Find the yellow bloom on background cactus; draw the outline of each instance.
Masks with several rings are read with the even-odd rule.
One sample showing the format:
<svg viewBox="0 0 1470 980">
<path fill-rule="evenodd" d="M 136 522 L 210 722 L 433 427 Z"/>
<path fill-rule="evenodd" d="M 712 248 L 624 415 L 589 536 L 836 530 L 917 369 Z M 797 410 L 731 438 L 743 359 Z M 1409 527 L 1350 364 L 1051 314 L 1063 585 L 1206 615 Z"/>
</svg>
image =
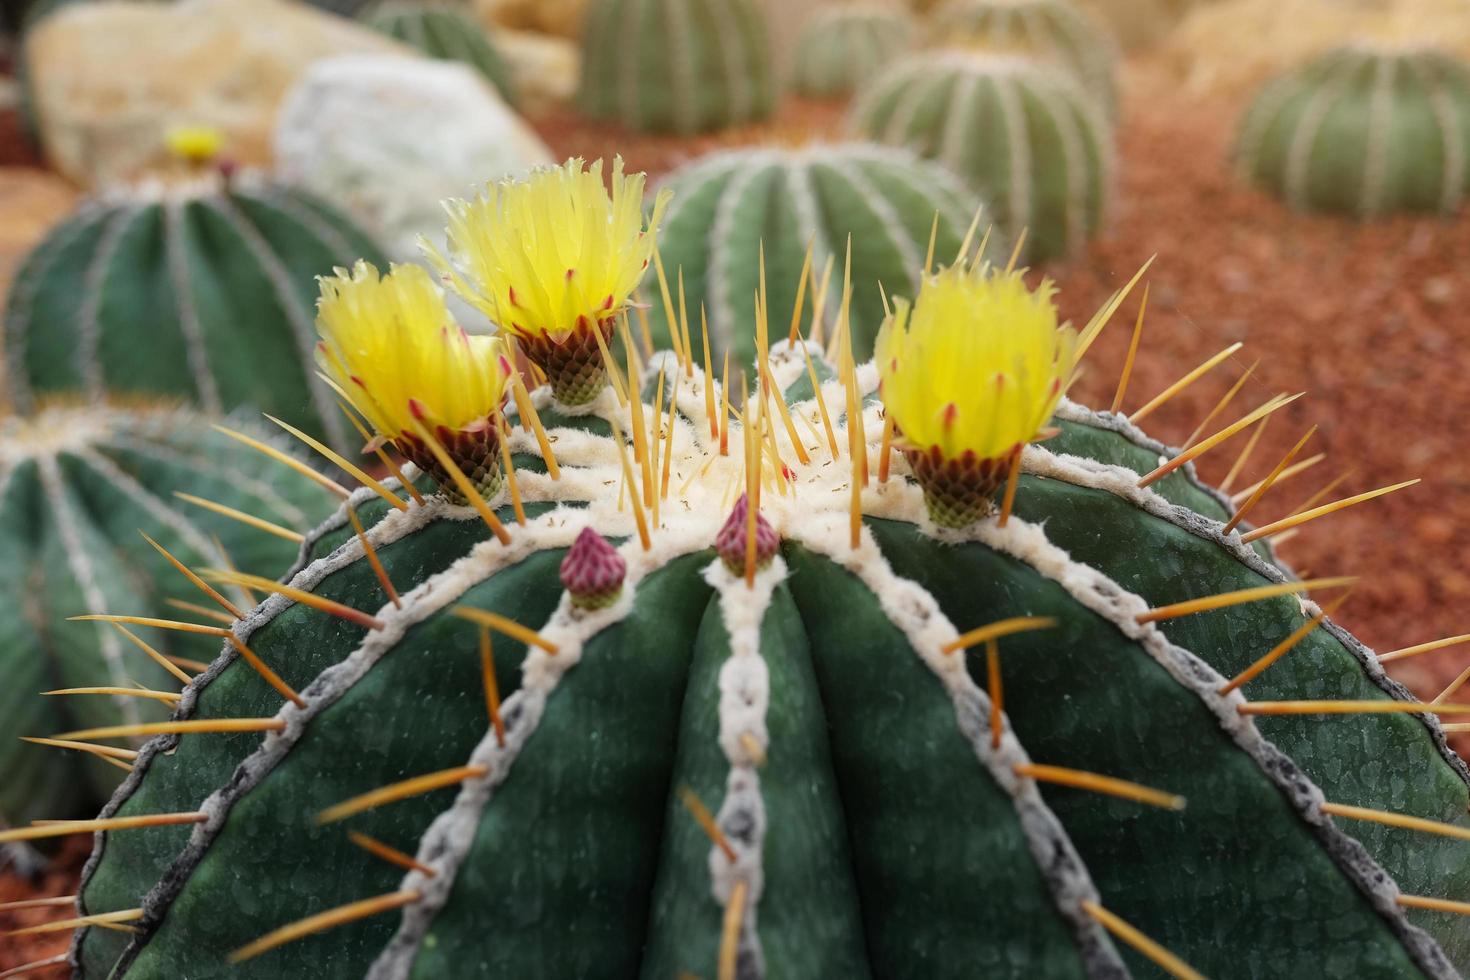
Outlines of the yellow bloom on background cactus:
<svg viewBox="0 0 1470 980">
<path fill-rule="evenodd" d="M 395 266 L 383 277 L 373 265 L 359 261 L 352 271 L 322 278 L 317 323 L 321 338 L 315 359 L 324 374 L 382 436 L 395 440 L 415 430 L 415 422 L 452 431 L 482 426 L 498 412 L 505 399 L 511 368 L 502 339 L 466 334 L 446 309 L 443 292 L 426 270 L 414 265 Z"/>
<path fill-rule="evenodd" d="M 557 343 L 574 331 L 609 322 L 626 307 L 629 297 L 641 280 L 653 253 L 655 233 L 667 203 L 667 194 L 660 194 L 645 227 L 643 205 L 645 176 L 624 174 L 621 158 L 614 159 L 610 193 L 604 185 L 601 160 L 587 167 L 579 157 L 558 167 L 538 169 L 524 178 L 490 183 L 477 199 L 448 201 L 448 256 L 424 242 L 425 253 L 459 293 L 504 329 L 522 338 L 546 337 Z"/>
<path fill-rule="evenodd" d="M 878 335 L 875 358 L 880 373 L 882 398 L 906 446 L 916 450 L 935 451 L 945 460 L 958 460 L 969 454 L 978 460 L 999 459 L 1037 437 L 1051 416 L 1074 376 L 1076 333 L 1070 326 L 1059 325 L 1050 281 L 1030 291 L 1019 272 L 998 272 L 983 263 L 950 267 L 926 278 L 914 303 L 900 299 Z"/>
<path fill-rule="evenodd" d="M 207 126 L 175 126 L 167 132 L 165 138 L 170 152 L 177 158 L 191 164 L 200 165 L 208 162 L 218 155 L 225 141 L 225 136 L 219 129 Z"/>
</svg>

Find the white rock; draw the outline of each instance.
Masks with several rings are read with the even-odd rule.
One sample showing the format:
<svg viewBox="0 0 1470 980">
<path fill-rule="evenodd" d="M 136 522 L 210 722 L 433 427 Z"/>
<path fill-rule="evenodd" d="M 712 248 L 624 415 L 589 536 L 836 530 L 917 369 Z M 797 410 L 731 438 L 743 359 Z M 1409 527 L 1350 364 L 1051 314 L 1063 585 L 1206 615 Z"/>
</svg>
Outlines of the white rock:
<svg viewBox="0 0 1470 980">
<path fill-rule="evenodd" d="M 406 261 L 418 258 L 417 238 L 421 233 L 441 242 L 445 218 L 440 203 L 444 198 L 469 196 L 486 182 L 554 162 L 550 150 L 475 71 L 458 63 L 389 57 L 349 56 L 324 60 L 313 66 L 286 98 L 275 131 L 275 153 L 279 177 L 309 189 L 350 212 L 373 233 L 392 257 Z"/>
<path fill-rule="evenodd" d="M 107 2 L 68 5 L 43 20 L 27 35 L 26 53 L 44 150 L 55 168 L 79 183 L 96 186 L 131 179 L 171 162 L 165 136 L 174 126 L 197 125 L 219 128 L 225 137 L 224 154 L 244 165 L 268 163 L 271 131 L 282 96 L 312 61 L 335 55 L 359 53 L 411 53 L 411 49 L 349 20 L 284 0 L 182 0 L 174 4 Z"/>
</svg>

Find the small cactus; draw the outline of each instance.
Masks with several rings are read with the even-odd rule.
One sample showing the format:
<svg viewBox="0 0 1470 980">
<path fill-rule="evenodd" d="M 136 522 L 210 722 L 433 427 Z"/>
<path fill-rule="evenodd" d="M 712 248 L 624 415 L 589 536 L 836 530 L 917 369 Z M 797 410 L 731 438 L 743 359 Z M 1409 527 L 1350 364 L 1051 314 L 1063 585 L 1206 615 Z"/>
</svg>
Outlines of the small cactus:
<svg viewBox="0 0 1470 980">
<path fill-rule="evenodd" d="M 213 414 L 247 405 L 270 413 L 343 447 L 351 440 L 330 390 L 309 371 L 316 278 L 359 255 L 377 257 L 375 245 L 343 216 L 309 195 L 240 175 L 134 188 L 93 198 L 47 236 L 24 261 L 12 285 L 3 323 L 8 390 L 22 411 L 49 393 L 80 392 L 89 397 L 148 395 L 184 399 Z"/>
<path fill-rule="evenodd" d="M 763 120 L 772 113 L 777 93 L 765 17 L 756 0 L 593 0 L 586 14 L 580 95 L 581 110 L 593 119 L 618 121 L 631 129 L 689 134 Z"/>
<path fill-rule="evenodd" d="M 1123 297 L 1080 331 L 1057 322 L 1049 284 L 1029 292 L 1018 273 L 963 258 L 895 300 L 873 363 L 855 365 L 843 323 L 835 365 L 801 341 L 759 346 L 759 371 L 730 398 L 683 351 L 630 365 L 580 407 L 511 384 L 462 393 L 399 387 L 454 339 L 434 317 L 403 317 L 391 344 L 354 352 L 362 383 L 347 395 L 397 448 L 414 399 L 460 403 L 466 417 L 502 416 L 504 474 L 492 496 L 454 504 L 433 483 L 466 484 L 443 444 L 438 477 L 353 492 L 364 534 L 343 513 L 316 531 L 282 586 L 244 617 L 96 823 L 97 849 L 84 875 L 73 959 L 78 977 L 398 978 L 703 976 L 1116 978 L 1171 975 L 1452 979 L 1470 960 L 1470 930 L 1434 903 L 1470 891 L 1470 777 L 1429 706 L 1410 702 L 1367 650 L 1302 595 L 1346 580 L 1293 581 L 1261 548 L 1280 525 L 1250 528 L 1189 464 L 1222 440 L 1214 434 L 1182 453 L 1151 440 L 1124 418 L 1065 400 L 1081 358 Z M 525 290 L 564 294 L 564 263 L 541 246 L 557 218 L 477 228 Z M 605 190 L 547 172 L 496 191 L 509 205 L 567 193 L 579 211 Z M 640 260 L 638 238 L 579 272 L 603 276 Z M 905 460 L 922 451 L 949 470 L 944 481 L 911 480 Z M 498 296 L 504 283 L 467 265 L 452 285 Z M 369 329 L 393 295 L 375 292 L 349 313 Z M 0 842 L 78 832 L 76 826 L 41 825 L 0 834 Z M 1276 397 L 1221 432 L 1237 432 L 1290 401 Z M 278 671 L 284 690 L 267 686 L 244 650 Z M 613 297 L 625 350 L 633 352 L 624 296 Z M 495 372 L 500 352 L 451 349 Z M 807 359 L 822 360 L 824 384 L 806 390 Z M 944 528 L 927 515 L 973 498 Z"/>
<path fill-rule="evenodd" d="M 936 216 L 935 254 L 942 262 L 952 258 L 980 208 L 980 200 L 950 173 L 903 150 L 856 142 L 795 148 L 761 147 L 717 151 L 666 176 L 662 185 L 673 193 L 673 201 L 661 227 L 659 246 L 675 319 L 678 314 L 678 278 L 682 273 L 691 337 L 697 359 L 703 355 L 701 312 L 707 317 L 713 359 L 729 350 L 737 371 L 755 356 L 755 341 L 748 326 L 754 319 L 762 249 L 770 268 L 800 268 L 808 246 L 814 251 L 806 302 L 821 305 L 824 335 L 828 336 L 842 305 L 840 273 L 850 241 L 854 282 L 880 283 L 891 292 L 916 288 Z M 882 294 L 874 288 L 857 290 L 850 299 L 850 319 L 857 356 L 867 358 L 884 314 Z M 645 283 L 656 345 L 670 344 L 670 312 L 663 303 L 657 279 Z M 772 311 L 791 311 L 801 284 L 791 275 L 769 280 Z M 994 232 L 989 253 L 1003 259 L 1008 245 Z M 829 260 L 839 272 L 828 278 L 822 273 Z M 819 297 L 817 285 L 826 277 L 828 291 Z"/>
<path fill-rule="evenodd" d="M 218 605 L 176 570 L 163 550 L 189 564 L 223 566 L 234 560 L 252 567 L 284 567 L 298 551 L 300 538 L 330 511 L 327 494 L 211 428 L 200 416 L 178 408 L 134 408 L 55 403 L 30 416 L 0 420 L 0 591 L 9 606 L 0 635 L 0 672 L 6 692 L 0 720 L 0 821 L 12 825 L 40 817 L 94 812 L 122 777 L 103 756 L 57 750 L 19 741 L 39 732 L 165 720 L 177 699 L 129 692 L 134 682 L 167 692 L 203 669 L 203 664 L 157 663 L 141 648 L 138 633 L 106 622 L 62 625 L 66 619 L 120 603 L 144 617 L 192 620 L 206 614 L 229 623 L 228 604 L 245 602 L 236 589 Z M 158 655 L 208 661 L 218 640 L 218 624 L 213 638 L 174 633 L 150 641 Z M 180 491 L 212 505 L 252 513 L 266 523 L 254 528 L 200 504 L 177 499 Z M 13 691 L 43 687 L 92 691 L 78 696 L 12 700 Z M 243 427 L 254 438 L 275 441 L 252 425 Z"/>
<path fill-rule="evenodd" d="M 462 62 L 476 70 L 492 84 L 508 104 L 515 106 L 518 100 L 512 70 L 478 22 L 460 9 L 440 2 L 412 2 L 408 0 L 387 0 L 366 9 L 361 17 L 369 26 L 416 48 L 432 58 Z"/>
<path fill-rule="evenodd" d="M 1256 97 L 1242 121 L 1235 154 L 1241 174 L 1300 209 L 1340 212 L 1365 217 L 1396 211 L 1454 211 L 1470 188 L 1470 64 L 1436 51 L 1346 47 L 1329 52 L 1267 85 Z"/>
<path fill-rule="evenodd" d="M 851 128 L 859 135 L 897 146 L 906 146 L 941 163 L 967 181 L 993 208 L 996 222 L 1016 234 L 1026 233 L 1026 255 L 1037 260 L 1068 255 L 1101 227 L 1111 192 L 1114 138 L 1102 113 L 1066 70 L 1013 56 L 951 51 L 916 54 L 888 69 L 861 92 L 851 116 Z"/>
<path fill-rule="evenodd" d="M 1015 54 L 1052 62 L 1073 71 L 1082 89 L 1097 99 L 1110 118 L 1116 114 L 1116 65 L 1118 54 L 1108 29 L 1069 0 L 948 0 L 931 17 L 927 26 L 927 40 L 930 45 L 964 47 Z"/>
<path fill-rule="evenodd" d="M 875 3 L 854 3 L 845 5 L 820 7 L 806 22 L 797 41 L 792 76 L 792 90 L 800 96 L 819 99 L 847 98 L 864 82 L 885 67 L 909 47 L 914 34 L 913 19 L 901 8 Z"/>
</svg>

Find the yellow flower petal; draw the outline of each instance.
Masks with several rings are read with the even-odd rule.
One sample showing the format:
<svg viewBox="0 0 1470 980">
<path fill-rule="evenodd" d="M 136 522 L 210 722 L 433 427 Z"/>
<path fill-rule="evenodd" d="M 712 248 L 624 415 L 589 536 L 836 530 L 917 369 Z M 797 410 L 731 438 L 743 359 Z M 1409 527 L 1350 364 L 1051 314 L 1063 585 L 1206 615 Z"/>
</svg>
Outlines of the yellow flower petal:
<svg viewBox="0 0 1470 980">
<path fill-rule="evenodd" d="M 457 431 L 483 422 L 499 409 L 506 395 L 510 366 L 502 339 L 467 334 L 446 310 L 443 293 L 427 271 L 415 265 L 395 266 L 383 277 L 373 265 L 359 261 L 350 274 L 340 268 L 335 276 L 321 278 L 317 323 L 322 340 L 315 355 L 322 372 L 344 393 L 380 434 L 392 439 L 414 431 L 412 419 Z"/>
<path fill-rule="evenodd" d="M 1034 438 L 1046 424 L 1074 375 L 1076 335 L 1070 327 L 1059 326 L 1050 282 L 1029 291 L 1018 272 L 1005 274 L 980 263 L 951 267 L 925 279 L 913 304 L 898 299 L 877 340 L 875 354 L 880 374 L 882 399 L 908 446 L 926 450 L 936 446 L 945 459 L 958 459 L 968 452 L 981 459 L 996 459 Z"/>
<path fill-rule="evenodd" d="M 428 242 L 420 243 L 430 261 L 462 296 L 504 329 L 521 336 L 549 335 L 554 340 L 616 316 L 642 278 L 652 253 L 657 227 L 667 203 L 667 194 L 659 194 L 646 227 L 643 218 L 644 175 L 624 176 L 621 158 L 614 160 L 610 194 L 604 186 L 601 160 L 586 168 L 579 158 L 558 167 L 535 170 L 527 178 L 491 183 L 474 201 L 450 200 L 445 206 L 449 216 L 447 256 Z"/>
</svg>

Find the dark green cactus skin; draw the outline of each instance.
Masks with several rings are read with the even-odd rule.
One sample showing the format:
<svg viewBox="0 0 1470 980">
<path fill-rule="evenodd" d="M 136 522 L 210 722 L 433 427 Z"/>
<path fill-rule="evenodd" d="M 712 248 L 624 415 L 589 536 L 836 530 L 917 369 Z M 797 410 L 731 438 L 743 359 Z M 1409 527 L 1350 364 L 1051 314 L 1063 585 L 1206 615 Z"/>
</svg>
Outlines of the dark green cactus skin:
<svg viewBox="0 0 1470 980">
<path fill-rule="evenodd" d="M 1036 260 L 1067 256 L 1102 227 L 1111 193 L 1114 138 L 1102 109 L 1080 86 L 1069 69 L 1011 55 L 956 50 L 918 53 L 896 63 L 861 90 L 848 121 L 853 134 L 890 145 L 908 147 L 923 157 L 936 160 L 961 177 L 993 208 L 996 222 L 1017 234 L 1026 229 L 1026 256 Z"/>
<path fill-rule="evenodd" d="M 1316 611 L 1290 596 L 1140 627 L 1132 617 L 1148 606 L 1281 579 L 1283 572 L 1221 531 L 1222 501 L 1186 468 L 1148 492 L 1135 479 L 1158 461 L 1157 445 L 1120 420 L 1065 404 L 1056 438 L 1027 454 L 1013 521 L 935 538 L 915 486 L 898 473 L 866 494 L 863 550 L 848 550 L 846 504 L 832 502 L 817 443 L 778 560 L 750 592 L 708 550 L 722 516 L 685 510 L 672 495 L 648 558 L 612 507 L 608 458 L 603 419 L 546 414 L 561 454 L 562 485 L 546 480 L 525 436 L 514 440 L 529 523 L 499 545 L 471 513 L 435 502 L 394 515 L 363 490 L 356 500 L 405 607 L 389 606 L 340 514 L 316 530 L 294 571 L 296 584 L 383 617 L 375 633 L 272 596 L 236 630 L 308 700 L 308 710 L 290 708 L 227 650 L 185 696 L 180 717 L 283 717 L 283 733 L 165 737 L 149 746 L 107 814 L 206 810 L 206 824 L 101 834 L 81 892 L 85 912 L 144 906 L 138 937 L 92 928 L 74 946 L 81 977 L 629 977 L 714 976 L 725 902 L 736 879 L 752 883 L 737 945 L 739 977 L 1153 977 L 1157 969 L 1077 910 L 1091 897 L 1212 977 L 1453 978 L 1470 960 L 1463 919 L 1398 909 L 1392 891 L 1455 897 L 1470 891 L 1470 857 L 1457 841 L 1322 816 L 1320 798 L 1466 824 L 1467 774 L 1433 718 L 1405 714 L 1244 720 L 1218 686 Z M 1249 698 L 1407 698 L 1349 634 L 1327 626 L 1246 689 Z M 565 613 L 556 567 L 590 514 L 630 561 L 626 602 L 581 621 Z M 455 602 L 499 612 L 563 642 L 554 656 L 497 635 L 494 657 L 508 739 L 503 751 L 488 728 L 473 627 L 442 610 Z M 1016 615 L 1056 617 L 1059 626 L 1002 641 L 1007 733 L 999 751 L 989 749 L 984 654 L 938 652 L 958 632 Z M 360 920 L 228 967 L 225 954 L 293 919 L 404 888 L 421 896 L 406 908 Z M 1014 777 L 1025 759 L 1106 773 L 1186 795 L 1188 809 L 1173 812 Z M 361 792 L 471 761 L 490 775 L 319 827 L 313 814 Z M 350 828 L 415 854 L 439 873 L 430 879 L 365 856 L 346 841 Z M 682 786 L 710 805 L 738 858 L 728 863 L 680 804 Z M 680 393 L 691 439 L 707 438 L 697 379 Z M 745 724 L 765 750 L 763 764 L 732 738 Z M 787 507 L 768 491 L 762 512 Z"/>
<path fill-rule="evenodd" d="M 145 193 L 94 199 L 57 227 L 25 260 L 13 283 L 4 316 L 8 390 L 22 411 L 49 393 L 163 397 L 191 402 L 211 413 L 247 406 L 276 416 L 342 447 L 350 435 L 329 391 L 311 369 L 316 278 L 360 255 L 385 263 L 373 242 L 336 211 L 300 192 L 240 178 L 225 191 L 209 186 L 200 191 Z"/>
<path fill-rule="evenodd" d="M 689 134 L 754 122 L 767 118 L 775 108 L 776 88 L 765 15 L 756 0 L 593 0 L 586 13 L 579 103 L 584 113 L 595 119 L 616 121 L 633 130 Z"/>
<path fill-rule="evenodd" d="M 788 149 L 769 147 L 720 151 L 698 159 L 666 177 L 662 185 L 675 193 L 659 232 L 660 250 L 677 312 L 677 277 L 682 271 L 695 358 L 702 357 L 700 310 L 707 314 L 714 359 L 729 350 L 733 366 L 752 363 L 756 347 L 748 325 L 754 321 L 762 247 L 768 269 L 800 269 L 809 245 L 812 249 L 813 280 L 819 280 L 829 259 L 835 266 L 823 307 L 828 336 L 841 308 L 841 271 L 850 239 L 854 282 L 882 283 L 892 296 L 915 292 L 932 230 L 938 262 L 952 261 L 977 214 L 988 224 L 979 199 L 952 174 L 905 151 L 861 142 Z M 884 314 L 882 294 L 876 289 L 858 289 L 851 296 L 851 321 L 857 357 L 869 357 Z M 771 276 L 767 283 L 773 331 L 784 330 L 798 290 L 797 276 Z M 668 345 L 670 325 L 653 277 L 644 287 L 656 344 Z M 999 228 L 991 233 L 987 255 L 1003 263 L 1009 250 Z M 802 329 L 808 329 L 817 287 L 807 288 Z"/>
<path fill-rule="evenodd" d="M 116 788 L 122 773 L 83 754 L 21 743 L 20 736 L 53 734 L 81 728 L 167 719 L 169 710 L 152 701 L 104 696 L 34 698 L 36 690 L 93 686 L 128 687 L 134 680 L 158 690 L 178 690 L 178 683 L 107 624 L 65 623 L 66 617 L 122 607 L 137 615 L 171 619 L 189 616 L 165 604 L 166 597 L 209 603 L 140 537 L 140 529 L 194 568 L 222 564 L 215 537 L 231 558 L 254 567 L 282 567 L 298 549 L 298 545 L 173 498 L 177 489 L 255 513 L 283 526 L 306 529 L 330 508 L 328 495 L 314 484 L 287 473 L 253 451 L 211 430 L 206 420 L 177 409 L 125 410 L 101 407 L 47 409 L 33 419 L 12 418 L 0 425 L 0 591 L 9 607 L 0 630 L 0 793 L 0 820 L 13 824 L 92 810 Z M 183 633 L 148 638 L 160 652 L 208 662 L 219 641 Z M 38 432 L 51 433 L 50 444 L 38 445 Z M 272 439 L 252 425 L 245 427 L 261 438 Z"/>
<path fill-rule="evenodd" d="M 416 48 L 432 58 L 465 63 L 485 77 L 496 89 L 508 104 L 516 106 L 518 99 L 511 69 L 480 25 L 469 15 L 453 7 L 437 3 L 419 3 L 388 0 L 365 10 L 362 18 L 369 26 Z"/>
<path fill-rule="evenodd" d="M 1252 103 L 1242 122 L 1235 152 L 1240 173 L 1299 209 L 1345 213 L 1365 217 L 1396 211 L 1455 211 L 1470 188 L 1470 65 L 1450 55 L 1430 50 L 1412 51 L 1349 47 L 1329 52 L 1267 84 Z"/>
</svg>

